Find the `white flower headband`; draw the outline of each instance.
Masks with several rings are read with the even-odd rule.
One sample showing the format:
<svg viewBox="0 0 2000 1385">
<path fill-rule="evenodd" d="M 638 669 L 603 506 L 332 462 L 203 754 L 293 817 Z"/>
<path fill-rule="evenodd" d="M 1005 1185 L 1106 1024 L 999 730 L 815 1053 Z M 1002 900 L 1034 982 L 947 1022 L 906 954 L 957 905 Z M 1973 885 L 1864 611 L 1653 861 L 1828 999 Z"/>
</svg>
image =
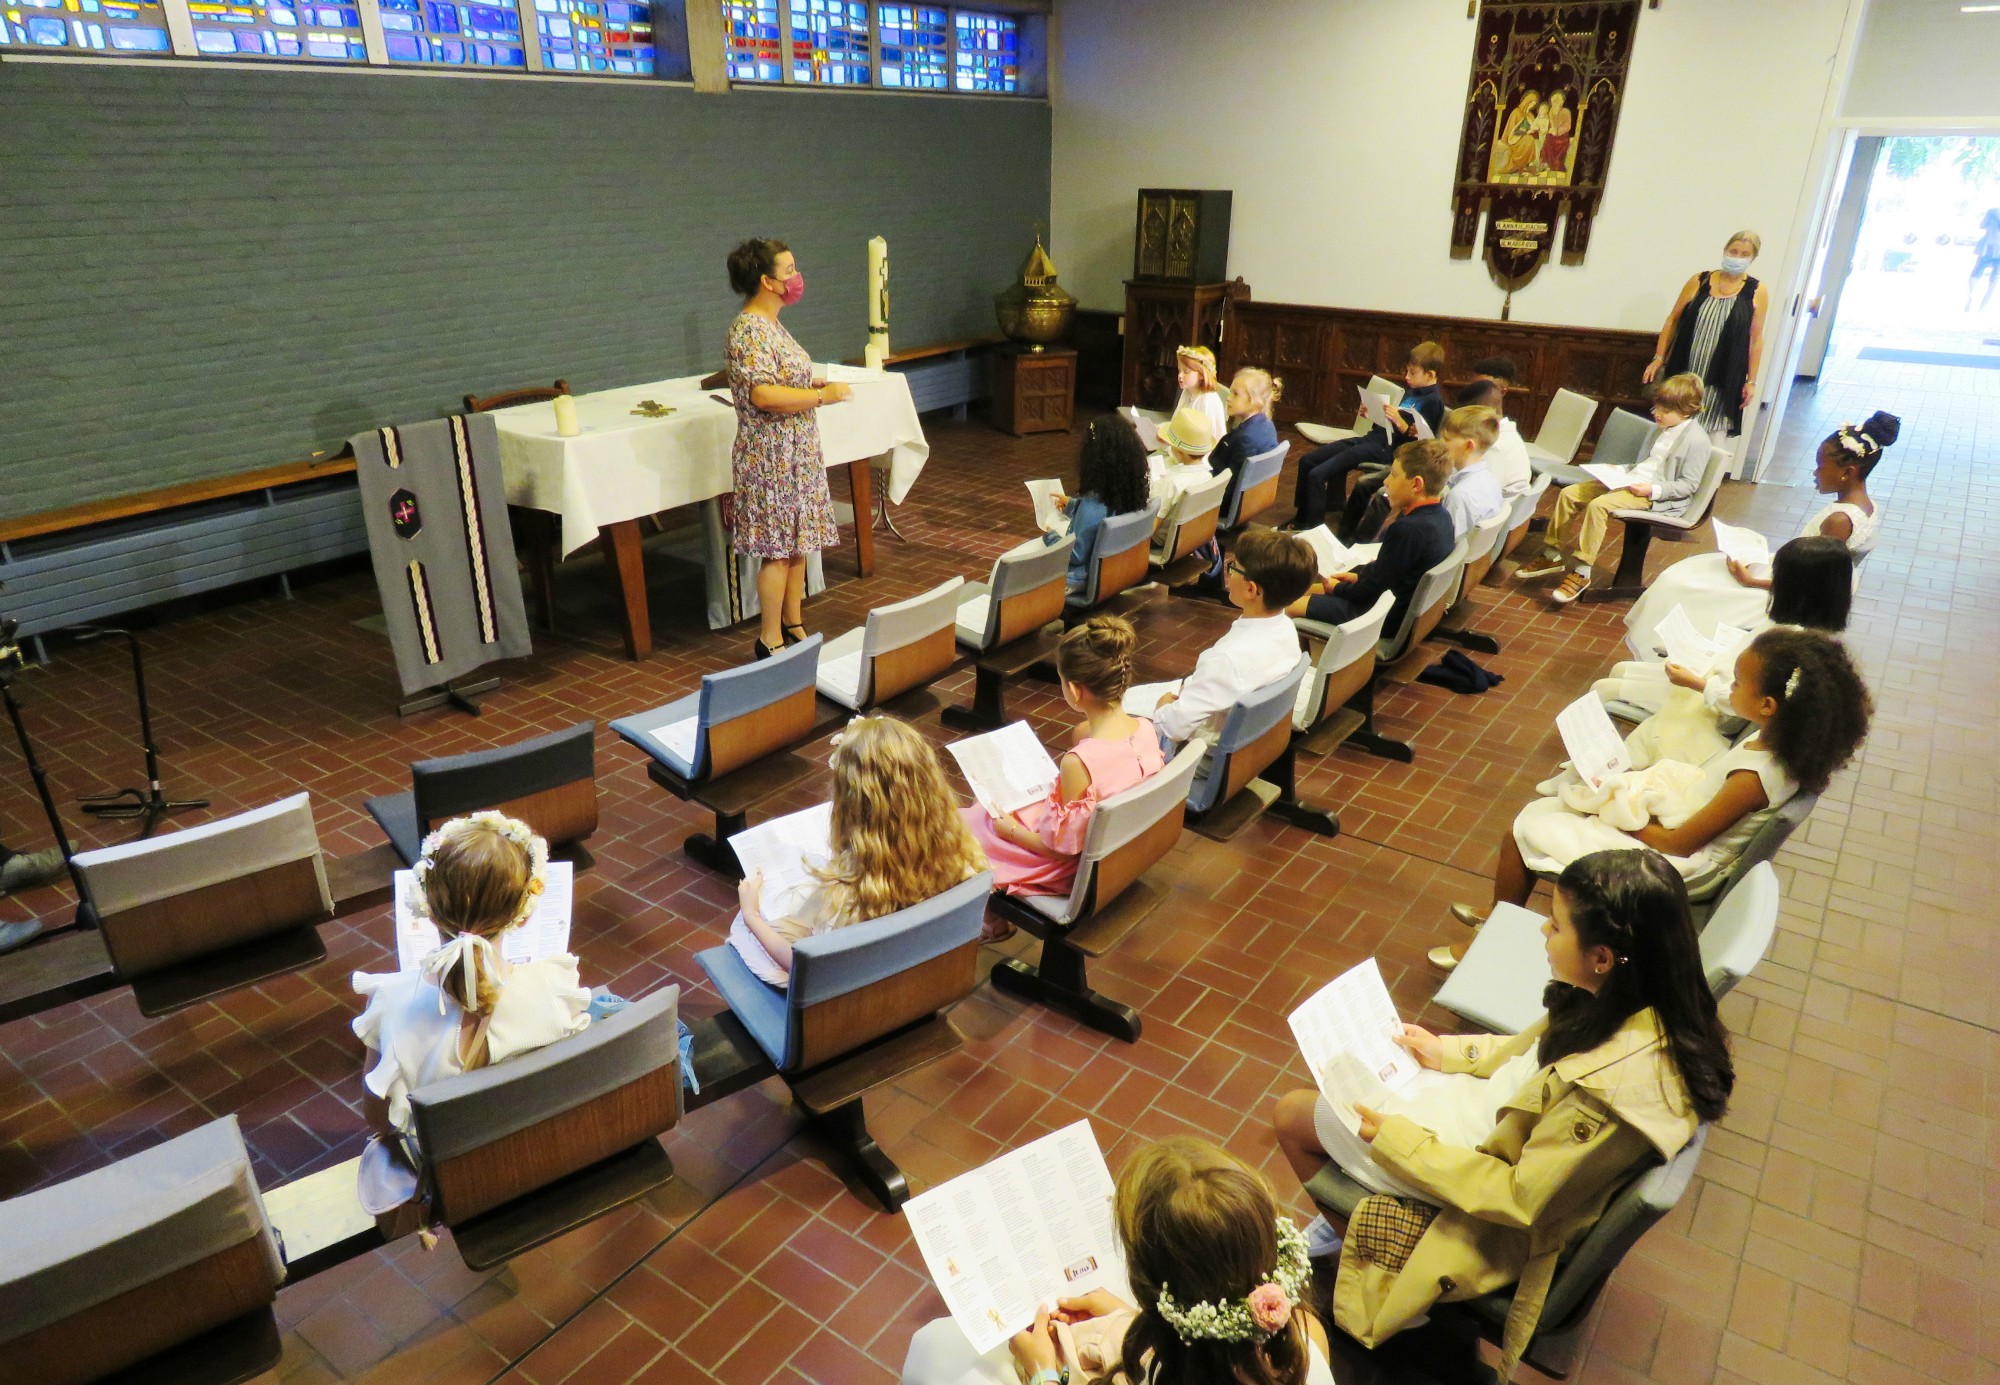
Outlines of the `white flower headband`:
<svg viewBox="0 0 2000 1385">
<path fill-rule="evenodd" d="M 1881 450 L 1879 444 L 1875 439 L 1860 431 L 1859 426 L 1852 423 L 1844 423 L 1837 432 L 1836 436 L 1842 448 L 1861 458 L 1865 458 Z"/>
<path fill-rule="evenodd" d="M 418 917 L 433 918 L 426 892 L 428 875 L 439 847 L 448 841 L 456 841 L 472 828 L 484 828 L 495 832 L 523 849 L 530 857 L 530 876 L 520 907 L 508 927 L 516 926 L 532 915 L 546 886 L 548 850 L 546 841 L 524 823 L 493 810 L 485 810 L 448 821 L 424 839 L 420 856 L 412 868 L 411 903 L 413 911 Z"/>
<path fill-rule="evenodd" d="M 1174 1302 L 1168 1286 L 1162 1283 L 1156 1309 L 1185 1344 L 1199 1340 L 1263 1343 L 1286 1326 L 1310 1279 L 1311 1267 L 1306 1238 L 1286 1216 L 1277 1218 L 1278 1264 L 1267 1280 L 1241 1299 L 1198 1302 L 1184 1307 Z"/>
</svg>

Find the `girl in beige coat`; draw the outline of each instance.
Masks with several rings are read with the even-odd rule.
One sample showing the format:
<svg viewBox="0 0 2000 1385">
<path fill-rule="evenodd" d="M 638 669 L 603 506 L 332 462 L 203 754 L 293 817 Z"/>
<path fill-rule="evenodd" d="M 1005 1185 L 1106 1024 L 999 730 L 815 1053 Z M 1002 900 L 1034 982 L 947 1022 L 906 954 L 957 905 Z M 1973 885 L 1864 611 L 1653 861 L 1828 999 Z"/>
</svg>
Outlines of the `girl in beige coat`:
<svg viewBox="0 0 2000 1385">
<path fill-rule="evenodd" d="M 1569 865 L 1558 881 L 1552 917 L 1543 927 L 1553 979 L 1545 995 L 1548 1017 L 1520 1036 L 1445 1037 L 1406 1025 L 1400 1042 L 1425 1068 L 1490 1080 L 1531 1049 L 1538 1067 L 1512 1091 L 1481 1093 L 1468 1083 L 1467 1101 L 1486 1099 L 1499 1110 L 1491 1132 L 1476 1148 L 1450 1144 L 1409 1117 L 1355 1108 L 1377 1166 L 1421 1192 L 1423 1200 L 1374 1195 L 1361 1201 L 1342 1235 L 1333 1303 L 1336 1324 L 1370 1348 L 1424 1317 L 1436 1301 L 1463 1300 L 1516 1285 L 1503 1340 L 1502 1381 L 1507 1379 L 1534 1332 L 1560 1253 L 1590 1228 L 1619 1189 L 1647 1164 L 1674 1157 L 1701 1123 L 1721 1117 L 1734 1081 L 1725 1035 L 1703 975 L 1683 882 L 1668 861 L 1651 850 L 1594 852 Z M 1280 1147 L 1303 1181 L 1318 1173 L 1328 1158 L 1315 1120 L 1336 1118 L 1316 1092 L 1295 1092 L 1280 1100 L 1275 1120 Z M 1336 1229 L 1323 1227 L 1322 1245 L 1331 1254 Z"/>
</svg>

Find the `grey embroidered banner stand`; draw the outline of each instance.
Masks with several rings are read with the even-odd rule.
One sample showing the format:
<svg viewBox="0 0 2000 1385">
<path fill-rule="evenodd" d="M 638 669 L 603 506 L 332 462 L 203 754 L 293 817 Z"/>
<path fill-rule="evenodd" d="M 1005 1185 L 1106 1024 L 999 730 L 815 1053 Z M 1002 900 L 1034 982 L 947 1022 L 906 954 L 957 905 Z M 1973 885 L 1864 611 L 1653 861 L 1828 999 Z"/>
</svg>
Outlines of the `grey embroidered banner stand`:
<svg viewBox="0 0 2000 1385">
<path fill-rule="evenodd" d="M 465 676 L 490 661 L 527 655 L 531 647 L 505 501 L 496 428 L 491 415 L 467 415 L 360 433 L 351 439 L 374 569 L 405 700 L 398 709 L 404 715 L 448 702 L 476 715 L 480 709 L 471 696 L 498 686 L 497 676 L 468 681 Z"/>
</svg>

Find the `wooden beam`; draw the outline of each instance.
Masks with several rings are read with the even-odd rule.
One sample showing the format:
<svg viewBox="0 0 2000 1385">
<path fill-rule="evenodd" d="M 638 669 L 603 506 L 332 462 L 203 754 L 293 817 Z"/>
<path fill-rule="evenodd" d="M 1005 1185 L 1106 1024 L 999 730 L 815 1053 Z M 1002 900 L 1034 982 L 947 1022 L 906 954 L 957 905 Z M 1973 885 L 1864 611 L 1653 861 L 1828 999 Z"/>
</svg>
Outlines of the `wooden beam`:
<svg viewBox="0 0 2000 1385">
<path fill-rule="evenodd" d="M 691 0 L 686 7 L 686 26 L 693 85 L 698 92 L 727 93 L 730 89 L 726 63 L 726 32 L 720 6 L 712 0 Z"/>
<path fill-rule="evenodd" d="M 176 485 L 0 521 L 0 542 L 13 541 L 109 521 L 321 478 L 353 473 L 357 467 L 352 455 L 323 461 L 301 461 Z"/>
</svg>

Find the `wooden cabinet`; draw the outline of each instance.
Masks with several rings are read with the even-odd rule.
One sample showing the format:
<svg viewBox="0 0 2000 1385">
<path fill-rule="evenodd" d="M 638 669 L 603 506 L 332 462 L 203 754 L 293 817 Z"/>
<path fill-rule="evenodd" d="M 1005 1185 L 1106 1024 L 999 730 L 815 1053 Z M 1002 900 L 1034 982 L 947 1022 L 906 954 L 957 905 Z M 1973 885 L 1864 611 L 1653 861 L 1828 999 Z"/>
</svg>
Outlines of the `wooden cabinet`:
<svg viewBox="0 0 2000 1385">
<path fill-rule="evenodd" d="M 1134 279 L 1127 282 L 1120 403 L 1155 410 L 1171 409 L 1178 395 L 1175 354 L 1182 345 L 1206 345 L 1220 358 L 1226 305 L 1233 296 L 1247 296 L 1250 288 L 1239 279 L 1230 283 L 1176 284 Z"/>
<path fill-rule="evenodd" d="M 1070 347 L 1050 347 L 1038 352 L 1012 345 L 998 349 L 992 359 L 991 421 L 996 428 L 1017 435 L 1070 429 L 1075 395 L 1077 351 Z"/>
</svg>

